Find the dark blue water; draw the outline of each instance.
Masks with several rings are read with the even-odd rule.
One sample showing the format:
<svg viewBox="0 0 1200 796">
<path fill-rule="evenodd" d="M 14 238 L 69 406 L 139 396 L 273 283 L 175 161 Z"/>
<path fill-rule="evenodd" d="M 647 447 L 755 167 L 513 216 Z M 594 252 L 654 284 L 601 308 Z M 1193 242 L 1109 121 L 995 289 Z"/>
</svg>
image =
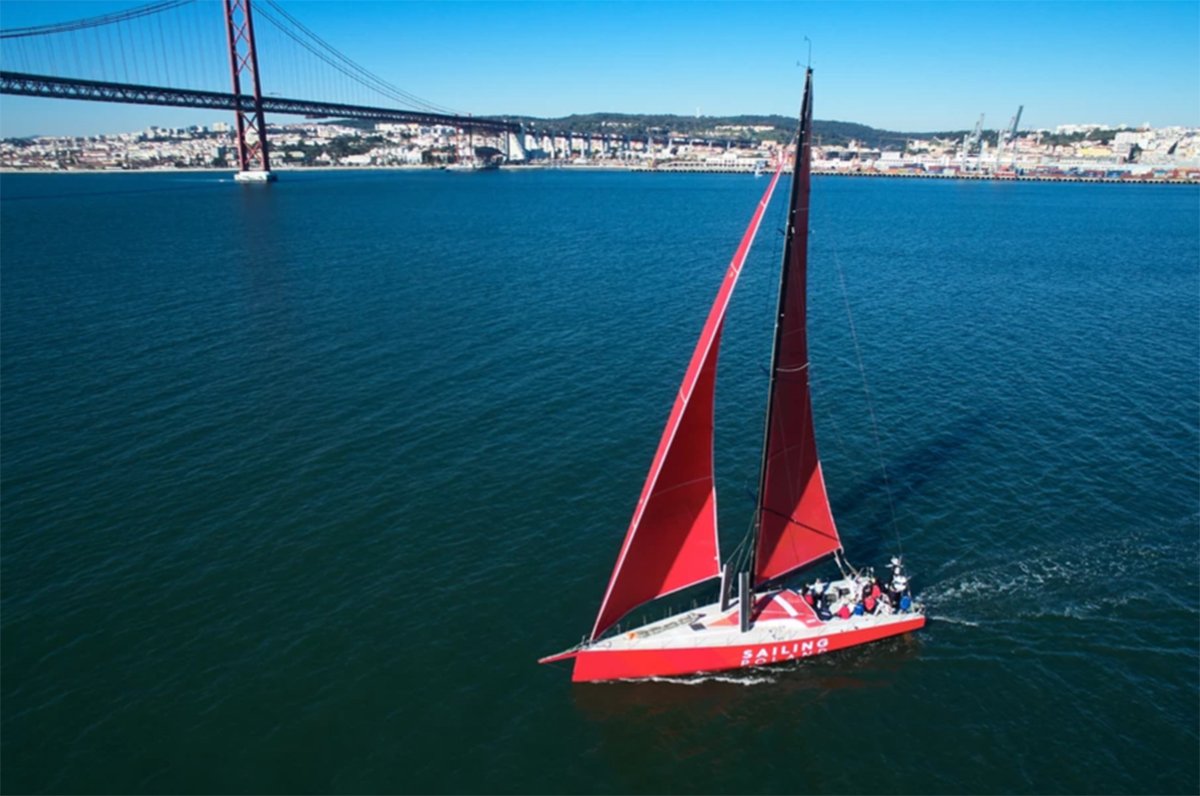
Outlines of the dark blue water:
<svg viewBox="0 0 1200 796">
<path fill-rule="evenodd" d="M 0 478 L 2 489 L 2 789 L 6 792 L 1196 793 L 1200 707 L 1200 194 L 1192 187 L 815 180 L 811 328 L 818 428 L 832 500 L 851 560 L 876 565 L 901 546 L 932 619 L 920 634 L 745 676 L 572 687 L 567 670 L 533 662 L 576 641 L 590 626 L 671 401 L 714 291 L 765 181 L 737 175 L 347 173 L 287 175 L 275 186 L 240 186 L 215 175 L 4 176 L 0 182 Z M 767 221 L 730 313 L 718 390 L 717 460 L 726 548 L 745 530 L 756 473 L 779 237 L 779 215 Z"/>
</svg>

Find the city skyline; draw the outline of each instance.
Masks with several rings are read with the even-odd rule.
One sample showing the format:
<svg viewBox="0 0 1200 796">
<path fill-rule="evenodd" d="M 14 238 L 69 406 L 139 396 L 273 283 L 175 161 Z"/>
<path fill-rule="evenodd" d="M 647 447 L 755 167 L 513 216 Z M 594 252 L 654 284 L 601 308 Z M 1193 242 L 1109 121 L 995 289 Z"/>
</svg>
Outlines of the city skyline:
<svg viewBox="0 0 1200 796">
<path fill-rule="evenodd" d="M 1023 105 L 1022 130 L 1080 123 L 1200 127 L 1200 4 L 1188 2 L 1028 3 L 536 3 L 372 3 L 282 2 L 287 11 L 372 72 L 432 102 L 482 115 L 564 116 L 574 113 L 670 113 L 683 115 L 794 114 L 801 82 L 797 62 L 808 59 L 808 37 L 813 43 L 813 66 L 823 77 L 817 116 L 901 132 L 970 129 L 983 112 L 987 129 L 1000 128 Z M 0 137 L 118 133 L 150 125 L 183 126 L 215 122 L 213 111 L 120 105 L 0 96 Z M 143 5 L 136 2 L 4 2 L 0 2 L 0 26 L 6 29 L 77 19 Z M 270 64 L 263 64 L 264 93 L 272 89 Z"/>
</svg>

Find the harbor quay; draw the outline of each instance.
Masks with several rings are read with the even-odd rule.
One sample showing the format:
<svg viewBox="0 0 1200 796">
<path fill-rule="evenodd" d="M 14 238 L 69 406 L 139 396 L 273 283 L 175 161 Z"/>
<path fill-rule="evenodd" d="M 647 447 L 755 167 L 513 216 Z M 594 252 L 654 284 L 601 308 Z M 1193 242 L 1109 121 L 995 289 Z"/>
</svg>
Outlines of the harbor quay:
<svg viewBox="0 0 1200 796">
<path fill-rule="evenodd" d="M 1200 184 L 1200 168 L 1181 168 L 1142 170 L 1121 169 L 1121 164 L 1092 164 L 1085 166 L 1052 163 L 1040 164 L 1035 168 L 1018 170 L 966 169 L 949 168 L 925 169 L 919 165 L 901 169 L 896 168 L 882 169 L 869 165 L 854 169 L 832 168 L 814 161 L 813 170 L 814 175 L 844 177 L 945 180 L 979 180 L 1029 182 L 1163 183 L 1174 184 Z M 667 163 L 657 166 L 635 166 L 632 171 L 666 173 L 746 173 L 755 171 L 750 168 L 686 163 Z"/>
</svg>

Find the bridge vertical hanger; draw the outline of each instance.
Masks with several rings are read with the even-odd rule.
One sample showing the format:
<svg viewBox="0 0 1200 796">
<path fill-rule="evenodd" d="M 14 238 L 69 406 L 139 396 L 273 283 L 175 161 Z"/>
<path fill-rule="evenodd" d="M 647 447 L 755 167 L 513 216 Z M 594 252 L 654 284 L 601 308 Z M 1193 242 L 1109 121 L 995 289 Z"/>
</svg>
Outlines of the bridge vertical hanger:
<svg viewBox="0 0 1200 796">
<path fill-rule="evenodd" d="M 239 164 L 238 180 L 255 181 L 269 181 L 275 177 L 270 170 L 269 155 L 251 8 L 251 0 L 223 0 L 229 48 L 236 121 Z M 253 88 L 253 106 L 249 109 L 241 91 L 241 76 L 248 72 Z"/>
</svg>

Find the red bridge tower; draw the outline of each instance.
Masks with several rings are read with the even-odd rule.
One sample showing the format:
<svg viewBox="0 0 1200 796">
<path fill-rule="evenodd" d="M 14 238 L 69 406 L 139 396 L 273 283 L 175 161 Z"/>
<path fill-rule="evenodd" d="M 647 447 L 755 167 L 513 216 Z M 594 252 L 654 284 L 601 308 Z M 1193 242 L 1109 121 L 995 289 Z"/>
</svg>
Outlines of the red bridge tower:
<svg viewBox="0 0 1200 796">
<path fill-rule="evenodd" d="M 270 170 L 268 144 L 262 105 L 262 98 L 250 0 L 223 0 L 230 54 L 233 93 L 237 99 L 235 108 L 239 165 L 238 181 L 272 181 L 275 176 Z M 253 83 L 253 105 L 248 108 L 242 98 L 241 79 L 244 72 Z"/>
</svg>

